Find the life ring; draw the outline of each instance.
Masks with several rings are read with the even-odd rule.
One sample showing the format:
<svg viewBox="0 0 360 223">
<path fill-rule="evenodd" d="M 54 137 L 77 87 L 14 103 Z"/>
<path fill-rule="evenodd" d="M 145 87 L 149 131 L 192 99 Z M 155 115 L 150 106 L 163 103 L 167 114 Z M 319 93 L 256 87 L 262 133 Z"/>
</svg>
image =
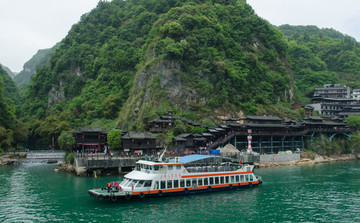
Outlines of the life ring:
<svg viewBox="0 0 360 223">
<path fill-rule="evenodd" d="M 185 188 L 184 191 L 185 194 L 187 194 L 189 190 L 187 189 L 189 188 Z"/>
<path fill-rule="evenodd" d="M 253 186 L 252 182 L 249 182 L 249 187 L 252 187 Z"/>
<path fill-rule="evenodd" d="M 131 196 L 128 192 L 125 196 L 126 201 L 127 200 L 130 200 L 131 198 Z"/>
<path fill-rule="evenodd" d="M 145 195 L 142 191 L 139 195 L 140 198 L 144 198 Z"/>
<path fill-rule="evenodd" d="M 105 200 L 110 200 L 110 196 L 108 195 L 106 195 L 105 198 Z"/>
<path fill-rule="evenodd" d="M 158 193 L 158 194 L 160 197 L 163 196 L 163 193 L 160 189 Z"/>
<path fill-rule="evenodd" d="M 111 197 L 111 199 L 114 203 L 117 199 L 117 196 L 113 194 Z"/>
<path fill-rule="evenodd" d="M 208 191 L 212 191 L 212 187 L 210 186 L 208 186 Z"/>
</svg>

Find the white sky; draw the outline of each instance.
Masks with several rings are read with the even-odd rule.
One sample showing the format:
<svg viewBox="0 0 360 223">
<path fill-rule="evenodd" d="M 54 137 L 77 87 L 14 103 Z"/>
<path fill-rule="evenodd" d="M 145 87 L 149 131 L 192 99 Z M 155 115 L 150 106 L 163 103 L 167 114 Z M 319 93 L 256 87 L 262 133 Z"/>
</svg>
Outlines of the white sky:
<svg viewBox="0 0 360 223">
<path fill-rule="evenodd" d="M 257 15 L 269 21 L 270 23 L 278 26 L 283 24 L 298 25 L 315 25 L 321 28 L 332 28 L 344 34 L 351 36 L 360 41 L 360 0 L 247 0 L 247 3 L 251 5 L 255 11 Z"/>
<path fill-rule="evenodd" d="M 40 49 L 50 48 L 65 37 L 73 24 L 77 23 L 80 19 L 81 15 L 96 7 L 99 0 L 0 0 L 0 63 L 8 67 L 14 72 L 18 72 L 22 70 L 23 64 L 27 61 Z M 343 33 L 355 37 L 359 42 L 360 38 L 360 0 L 251 0 L 247 0 L 259 16 L 267 20 L 272 24 L 277 25 L 287 24 L 294 25 L 315 25 L 321 28 L 333 28 Z"/>
<path fill-rule="evenodd" d="M 95 8 L 99 0 L 0 0 L 0 63 L 10 68 L 13 72 L 17 72 L 21 71 L 24 64 L 27 61 L 40 49 L 50 48 L 65 37 L 73 24 L 77 23 L 80 19 L 81 15 L 90 11 Z"/>
</svg>

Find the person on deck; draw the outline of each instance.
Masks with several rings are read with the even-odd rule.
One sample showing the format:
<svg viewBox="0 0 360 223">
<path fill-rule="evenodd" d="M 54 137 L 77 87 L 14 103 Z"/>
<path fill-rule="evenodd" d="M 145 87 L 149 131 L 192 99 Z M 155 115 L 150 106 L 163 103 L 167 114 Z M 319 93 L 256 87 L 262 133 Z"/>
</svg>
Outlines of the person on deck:
<svg viewBox="0 0 360 223">
<path fill-rule="evenodd" d="M 110 182 L 107 184 L 108 188 L 108 192 L 112 191 L 111 190 L 111 183 Z"/>
</svg>

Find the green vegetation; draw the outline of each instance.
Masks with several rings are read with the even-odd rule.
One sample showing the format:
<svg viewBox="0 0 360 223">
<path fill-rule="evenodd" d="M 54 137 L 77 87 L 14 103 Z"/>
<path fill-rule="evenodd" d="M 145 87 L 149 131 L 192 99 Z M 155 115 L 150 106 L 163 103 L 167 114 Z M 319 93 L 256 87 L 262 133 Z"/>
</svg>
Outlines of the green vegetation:
<svg viewBox="0 0 360 223">
<path fill-rule="evenodd" d="M 359 151 L 358 149 L 353 147 L 355 144 L 347 138 L 335 138 L 334 137 L 332 141 L 330 141 L 328 136 L 322 135 L 318 136 L 320 137 L 316 137 L 313 143 L 308 149 L 309 150 L 314 152 L 317 154 L 331 156 L 329 155 L 349 154 L 349 153 Z"/>
<path fill-rule="evenodd" d="M 108 133 L 107 137 L 107 141 L 111 149 L 115 149 L 117 150 L 121 149 L 122 145 L 122 141 L 121 138 L 122 134 L 121 130 L 117 129 L 113 129 Z"/>
<path fill-rule="evenodd" d="M 342 34 L 332 29 L 320 29 L 314 26 L 297 26 L 283 25 L 278 28 L 287 36 L 288 42 L 288 53 L 293 73 L 295 77 L 296 93 L 297 100 L 304 102 L 308 102 L 314 87 L 320 87 L 326 83 L 341 83 L 353 88 L 360 88 L 360 45 L 354 38 Z"/>
<path fill-rule="evenodd" d="M 27 88 L 29 83 L 30 83 L 32 78 L 35 74 L 37 69 L 41 68 L 44 65 L 49 63 L 49 60 L 51 55 L 55 50 L 57 46 L 56 44 L 55 46 L 49 49 L 38 50 L 38 52 L 28 61 L 23 65 L 24 69 L 14 77 L 14 81 L 20 92 L 20 93 L 24 94 Z"/>
<path fill-rule="evenodd" d="M 60 143 L 64 132 L 84 126 L 99 127 L 108 130 L 119 128 L 143 132 L 148 122 L 172 110 L 176 115 L 214 128 L 219 118 L 241 113 L 248 115 L 273 115 L 299 120 L 305 117 L 303 108 L 292 112 L 291 105 L 293 101 L 308 102 L 314 88 L 327 83 L 342 83 L 354 88 L 360 88 L 360 48 L 356 40 L 331 29 L 322 29 L 312 26 L 292 26 L 286 25 L 275 28 L 266 21 L 258 17 L 245 0 L 160 0 L 156 1 L 142 0 L 99 1 L 96 8 L 81 17 L 79 23 L 73 25 L 67 36 L 58 44 L 51 49 L 39 52 L 24 67 L 37 71 L 29 84 L 30 74 L 19 75 L 15 78 L 21 89 L 21 98 L 15 85 L 0 67 L 0 147 L 6 150 L 22 141 L 34 144 L 50 144 L 53 137 Z M 159 136 L 166 146 L 170 144 L 173 137 L 183 133 L 201 133 L 205 129 L 198 127 L 191 127 L 177 120 L 172 131 L 167 131 Z M 118 148 L 117 133 L 110 131 L 109 142 L 113 148 Z M 329 143 L 321 139 L 319 145 Z"/>
<path fill-rule="evenodd" d="M 139 130 L 143 129 L 145 121 L 155 117 L 172 108 L 179 113 L 190 114 L 193 120 L 218 108 L 235 110 L 256 111 L 256 104 L 269 105 L 280 100 L 286 100 L 284 92 L 289 90 L 290 81 L 286 66 L 282 61 L 286 60 L 286 43 L 281 33 L 264 20 L 255 15 L 254 11 L 243 1 L 182 1 L 178 0 L 166 1 L 123 1 L 118 0 L 110 2 L 99 2 L 97 8 L 81 17 L 81 21 L 73 26 L 68 35 L 58 46 L 52 55 L 49 64 L 38 69 L 25 95 L 25 101 L 22 111 L 26 121 L 43 122 L 45 117 L 55 116 L 73 128 L 91 124 L 96 120 L 108 119 L 116 120 L 119 115 L 128 123 L 118 121 L 119 125 Z M 170 79 L 177 78 L 180 82 L 171 82 L 175 86 L 181 84 L 183 91 L 187 90 L 193 92 L 193 98 L 180 107 L 175 101 L 167 99 L 168 90 L 162 86 L 159 70 L 155 70 L 157 66 L 166 66 L 170 63 L 179 65 L 178 74 L 171 74 Z M 142 104 L 136 117 L 125 109 L 145 97 L 145 89 L 150 93 L 149 97 L 150 101 Z M 150 72 L 153 78 L 148 86 L 135 86 L 141 81 L 140 72 Z M 185 98 L 181 96 L 176 99 L 183 102 Z M 201 103 L 197 103 L 198 99 L 206 99 Z"/>
<path fill-rule="evenodd" d="M 355 130 L 360 130 L 360 116 L 356 116 L 352 115 L 354 116 L 349 116 L 347 120 L 346 121 L 350 127 L 357 129 Z"/>
<path fill-rule="evenodd" d="M 76 142 L 74 137 L 70 134 L 65 131 L 62 131 L 60 135 L 57 140 L 60 147 L 60 149 L 67 151 L 71 151 L 71 150 L 74 146 Z"/>
<path fill-rule="evenodd" d="M 19 124 L 16 119 L 15 110 L 15 106 L 14 102 L 11 98 L 15 96 L 17 92 L 16 86 L 12 80 L 4 70 L 0 66 L 0 148 L 6 151 L 13 145 L 14 141 L 14 131 L 16 131 L 17 124 Z"/>
<path fill-rule="evenodd" d="M 74 157 L 75 159 L 74 154 L 75 153 L 67 152 L 66 152 L 64 156 L 65 163 L 72 164 L 74 163 Z"/>
</svg>

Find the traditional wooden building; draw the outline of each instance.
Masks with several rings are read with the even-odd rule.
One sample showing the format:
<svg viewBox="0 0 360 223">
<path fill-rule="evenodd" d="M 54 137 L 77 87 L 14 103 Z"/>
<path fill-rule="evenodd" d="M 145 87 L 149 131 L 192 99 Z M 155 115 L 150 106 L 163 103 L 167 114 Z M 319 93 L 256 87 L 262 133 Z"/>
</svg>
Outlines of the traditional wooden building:
<svg viewBox="0 0 360 223">
<path fill-rule="evenodd" d="M 100 128 L 92 127 L 83 127 L 79 129 L 72 132 L 71 133 L 75 138 L 76 142 L 75 149 L 76 150 L 80 152 L 86 152 L 88 148 L 89 149 L 95 149 L 99 152 L 103 151 L 105 146 L 107 145 L 107 137 L 108 131 L 104 130 Z"/>
<path fill-rule="evenodd" d="M 134 132 L 130 132 L 122 136 L 122 142 L 123 146 L 121 152 L 128 153 L 132 155 L 137 154 L 145 154 L 149 155 L 156 154 L 160 148 L 157 144 L 156 142 L 157 138 L 153 136 L 149 133 L 148 132 L 138 133 Z"/>
<path fill-rule="evenodd" d="M 241 118 L 242 122 L 242 124 L 281 124 L 283 120 L 283 119 L 280 118 L 275 116 L 247 116 L 243 118 Z"/>
</svg>

